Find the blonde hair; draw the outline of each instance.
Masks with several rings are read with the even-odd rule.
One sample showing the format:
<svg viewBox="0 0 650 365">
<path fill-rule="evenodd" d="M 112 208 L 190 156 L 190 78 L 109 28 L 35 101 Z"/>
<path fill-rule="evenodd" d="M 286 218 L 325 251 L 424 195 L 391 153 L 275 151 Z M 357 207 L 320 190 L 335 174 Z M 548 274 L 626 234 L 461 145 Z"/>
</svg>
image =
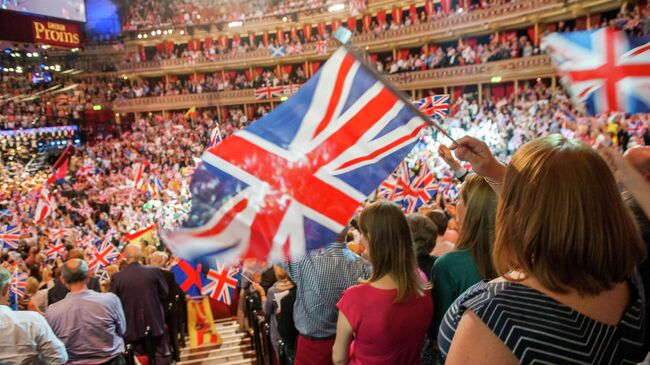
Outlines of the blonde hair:
<svg viewBox="0 0 650 365">
<path fill-rule="evenodd" d="M 410 232 L 406 218 L 400 207 L 390 201 L 378 201 L 369 205 L 359 214 L 359 229 L 368 240 L 369 260 L 373 269 L 371 276 L 366 282 L 376 281 L 387 275 L 391 275 L 397 286 L 397 295 L 394 302 L 399 302 L 421 296 L 428 287 L 420 279 Z"/>
<path fill-rule="evenodd" d="M 497 195 L 483 177 L 474 174 L 468 176 L 463 184 L 461 192 L 461 198 L 466 207 L 466 212 L 464 216 L 456 248 L 461 249 L 468 250 L 472 257 L 479 273 L 483 279 L 490 280 L 499 276 L 494 267 L 492 261 L 492 251 L 495 239 L 495 226 L 497 203 Z"/>
<path fill-rule="evenodd" d="M 559 135 L 552 135 L 527 143 L 516 153 L 507 169 L 497 219 L 496 239 L 493 254 L 494 263 L 498 272 L 512 280 L 507 274 L 511 269 L 518 269 L 536 278 L 545 288 L 558 293 L 565 293 L 572 289 L 583 295 L 595 295 L 612 288 L 614 284 L 623 282 L 633 275 L 635 265 L 644 259 L 646 252 L 634 222 L 618 191 L 615 180 L 606 163 L 597 152 L 578 141 L 568 140 Z"/>
</svg>

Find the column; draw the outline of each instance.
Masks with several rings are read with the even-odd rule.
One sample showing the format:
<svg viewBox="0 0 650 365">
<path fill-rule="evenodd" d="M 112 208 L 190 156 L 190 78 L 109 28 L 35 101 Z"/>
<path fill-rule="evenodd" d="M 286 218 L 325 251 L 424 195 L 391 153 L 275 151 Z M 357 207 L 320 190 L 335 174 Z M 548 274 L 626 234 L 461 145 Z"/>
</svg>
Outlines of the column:
<svg viewBox="0 0 650 365">
<path fill-rule="evenodd" d="M 540 32 L 539 23 L 537 22 L 535 22 L 534 27 L 534 37 L 535 35 L 534 43 L 535 45 L 539 45 L 540 41 Z"/>
<path fill-rule="evenodd" d="M 480 83 L 478 83 L 478 101 L 479 105 L 481 105 L 483 100 L 482 89 L 482 84 Z"/>
<path fill-rule="evenodd" d="M 591 30 L 591 14 L 587 14 L 586 17 L 586 28 L 587 30 Z"/>
<path fill-rule="evenodd" d="M 516 97 L 518 96 L 518 92 L 519 84 L 517 79 L 515 79 L 514 82 L 514 96 Z"/>
<path fill-rule="evenodd" d="M 555 75 L 554 74 L 551 78 L 551 87 L 554 88 L 555 88 L 557 83 L 557 79 Z"/>
</svg>

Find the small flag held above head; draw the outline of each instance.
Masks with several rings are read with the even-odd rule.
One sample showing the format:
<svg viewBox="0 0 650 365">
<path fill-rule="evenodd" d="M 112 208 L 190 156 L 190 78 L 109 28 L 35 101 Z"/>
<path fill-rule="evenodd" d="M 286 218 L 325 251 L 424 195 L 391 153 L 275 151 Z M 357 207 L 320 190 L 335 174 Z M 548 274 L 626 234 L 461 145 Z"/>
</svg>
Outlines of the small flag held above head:
<svg viewBox="0 0 650 365">
<path fill-rule="evenodd" d="M 18 270 L 14 270 L 11 276 L 10 287 L 10 293 L 13 310 L 18 310 L 18 300 L 25 295 L 27 279 L 28 279 L 28 274 L 24 272 Z"/>
<path fill-rule="evenodd" d="M 20 242 L 20 236 L 21 232 L 19 226 L 4 225 L 6 226 L 0 227 L 0 250 L 6 248 L 12 250 L 17 250 Z"/>
<path fill-rule="evenodd" d="M 184 292 L 190 297 L 201 297 L 204 279 L 203 275 L 201 272 L 201 266 L 197 264 L 188 262 L 188 261 L 181 259 L 176 262 L 176 264 L 169 269 L 174 275 L 176 281 Z"/>
<path fill-rule="evenodd" d="M 40 191 L 38 199 L 34 216 L 35 223 L 40 223 L 52 214 L 53 210 L 53 205 L 48 186 L 47 184 L 44 184 Z"/>
<path fill-rule="evenodd" d="M 431 117 L 435 117 L 446 118 L 448 114 L 449 110 L 449 95 L 445 94 L 435 95 L 429 96 L 419 100 L 413 102 L 414 106 L 427 115 Z"/>
<path fill-rule="evenodd" d="M 101 243 L 98 247 L 93 246 L 92 249 L 91 258 L 90 262 L 88 266 L 91 271 L 96 274 L 102 271 L 113 262 L 120 256 L 120 252 L 110 241 L 107 236 Z"/>
<path fill-rule="evenodd" d="M 208 148 L 215 146 L 222 141 L 221 133 L 218 123 L 213 129 L 210 134 L 210 139 L 208 144 Z"/>
<path fill-rule="evenodd" d="M 542 47 L 551 57 L 557 67 L 563 82 L 577 105 L 584 103 L 589 113 L 593 115 L 604 112 L 619 111 L 629 113 L 650 113 L 650 37 L 641 37 L 629 36 L 624 32 L 606 28 L 594 31 L 582 31 L 563 33 L 553 33 L 543 38 Z"/>
</svg>

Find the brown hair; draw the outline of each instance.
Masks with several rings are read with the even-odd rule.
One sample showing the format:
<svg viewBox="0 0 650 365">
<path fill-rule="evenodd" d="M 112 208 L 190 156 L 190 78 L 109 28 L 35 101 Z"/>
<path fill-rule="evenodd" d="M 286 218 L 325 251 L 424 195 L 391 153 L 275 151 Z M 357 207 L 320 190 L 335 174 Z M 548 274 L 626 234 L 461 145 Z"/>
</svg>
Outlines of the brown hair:
<svg viewBox="0 0 650 365">
<path fill-rule="evenodd" d="M 379 201 L 365 207 L 359 217 L 359 229 L 368 241 L 369 259 L 373 269 L 371 276 L 366 282 L 376 281 L 387 275 L 391 275 L 397 286 L 397 294 L 395 302 L 399 302 L 421 296 L 426 288 L 418 274 L 418 269 L 408 224 L 405 216 L 399 206 L 389 201 Z"/>
<path fill-rule="evenodd" d="M 412 213 L 407 216 L 407 221 L 410 231 L 416 255 L 429 255 L 435 246 L 437 237 L 437 228 L 434 222 L 426 216 L 418 213 Z"/>
<path fill-rule="evenodd" d="M 645 249 L 635 225 L 619 194 L 615 180 L 606 163 L 597 152 L 578 141 L 568 140 L 559 135 L 552 135 L 527 143 L 516 153 L 507 169 L 503 187 L 502 200 L 498 210 L 496 240 L 493 254 L 495 266 L 500 274 L 505 274 L 513 269 L 519 269 L 526 274 L 534 277 L 546 288 L 557 293 L 567 293 L 571 288 L 584 295 L 596 295 L 631 277 L 636 264 L 645 258 Z"/>
<path fill-rule="evenodd" d="M 497 206 L 497 195 L 482 176 L 474 174 L 468 176 L 463 184 L 461 191 L 461 198 L 466 207 L 466 212 L 464 216 L 456 248 L 460 250 L 468 250 L 472 257 L 479 273 L 483 279 L 490 280 L 499 276 L 494 268 L 492 260 L 492 251 L 495 239 L 495 225 Z"/>
<path fill-rule="evenodd" d="M 443 236 L 447 229 L 449 220 L 443 212 L 439 210 L 434 210 L 424 214 L 433 221 L 438 229 L 438 235 Z"/>
</svg>

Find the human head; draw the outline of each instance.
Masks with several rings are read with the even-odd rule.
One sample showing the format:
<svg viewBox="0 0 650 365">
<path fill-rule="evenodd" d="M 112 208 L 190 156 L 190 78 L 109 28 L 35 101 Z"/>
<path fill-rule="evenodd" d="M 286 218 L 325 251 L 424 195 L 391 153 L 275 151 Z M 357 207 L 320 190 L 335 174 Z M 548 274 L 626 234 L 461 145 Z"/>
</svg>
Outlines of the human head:
<svg viewBox="0 0 650 365">
<path fill-rule="evenodd" d="M 148 257 L 149 265 L 161 268 L 163 266 L 167 260 L 167 256 L 164 252 L 158 251 L 157 251 L 153 253 Z"/>
<path fill-rule="evenodd" d="M 142 256 L 142 251 L 140 246 L 132 243 L 127 245 L 124 249 L 123 254 L 125 257 L 128 264 L 140 261 Z"/>
<path fill-rule="evenodd" d="M 497 206 L 497 198 L 496 194 L 483 177 L 473 174 L 468 176 L 463 184 L 458 205 L 458 215 L 461 228 L 457 245 L 458 249 L 469 251 L 480 274 L 483 279 L 492 279 L 498 276 L 493 266 L 492 259 L 492 251 L 495 238 L 495 221 Z"/>
<path fill-rule="evenodd" d="M 288 273 L 279 265 L 273 265 L 274 274 L 275 274 L 277 280 L 281 281 L 283 280 L 287 280 L 288 278 Z"/>
<path fill-rule="evenodd" d="M 500 205 L 498 209 L 495 247 L 493 252 L 495 267 L 500 274 L 506 274 L 512 269 L 518 268 L 526 275 L 534 276 L 544 287 L 555 292 L 562 293 L 572 290 L 585 295 L 595 295 L 611 288 L 617 283 L 625 281 L 633 275 L 634 266 L 645 258 L 645 249 L 632 219 L 621 198 L 614 178 L 606 163 L 595 150 L 578 141 L 566 139 L 559 135 L 551 135 L 527 143 L 515 153 L 506 170 Z"/>
<path fill-rule="evenodd" d="M 32 276 L 30 276 L 27 280 L 25 286 L 25 293 L 30 296 L 34 295 L 38 290 L 39 285 L 40 283 L 38 279 Z"/>
<path fill-rule="evenodd" d="M 10 272 L 6 269 L 4 268 L 0 268 L 0 303 L 7 303 L 10 287 L 11 276 Z"/>
<path fill-rule="evenodd" d="M 75 258 L 68 260 L 62 265 L 61 272 L 61 276 L 64 282 L 69 285 L 83 282 L 87 279 L 88 275 L 88 269 L 87 264 L 83 260 Z"/>
<path fill-rule="evenodd" d="M 433 221 L 427 217 L 421 214 L 409 214 L 407 217 L 407 221 L 413 243 L 416 256 L 425 255 L 429 255 L 435 246 L 438 233 L 437 227 Z"/>
<path fill-rule="evenodd" d="M 85 256 L 84 250 L 80 248 L 72 248 L 74 249 L 70 249 L 67 254 L 67 260 L 76 259 L 81 259 L 83 260 Z"/>
<path fill-rule="evenodd" d="M 418 276 L 417 267 L 411 236 L 406 218 L 399 206 L 389 201 L 378 201 L 364 208 L 359 217 L 359 226 L 363 242 L 367 250 L 370 262 L 373 268 L 373 272 L 368 280 L 370 282 L 378 280 L 389 274 L 398 286 L 395 302 L 405 300 L 419 295 L 423 292 L 424 287 Z"/>
<path fill-rule="evenodd" d="M 426 212 L 426 216 L 433 221 L 437 228 L 437 232 L 439 236 L 442 236 L 446 233 L 449 219 L 447 217 L 441 210 L 435 210 L 427 213 Z"/>
<path fill-rule="evenodd" d="M 628 149 L 624 155 L 625 159 L 639 171 L 644 177 L 646 181 L 650 182 L 650 146 L 637 146 L 632 148 Z"/>
</svg>

